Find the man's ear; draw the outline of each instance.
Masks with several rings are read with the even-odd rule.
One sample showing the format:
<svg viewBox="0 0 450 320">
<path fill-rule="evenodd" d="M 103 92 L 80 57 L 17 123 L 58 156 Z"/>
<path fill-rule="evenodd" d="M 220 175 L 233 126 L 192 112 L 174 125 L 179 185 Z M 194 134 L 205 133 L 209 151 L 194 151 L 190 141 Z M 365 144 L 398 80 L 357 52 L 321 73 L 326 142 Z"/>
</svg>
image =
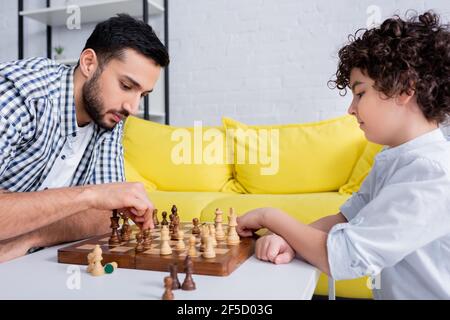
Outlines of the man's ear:
<svg viewBox="0 0 450 320">
<path fill-rule="evenodd" d="M 94 74 L 98 67 L 98 59 L 96 54 L 94 50 L 92 49 L 86 49 L 81 53 L 80 58 L 80 60 L 79 67 L 82 74 L 87 78 L 89 78 Z"/>
</svg>

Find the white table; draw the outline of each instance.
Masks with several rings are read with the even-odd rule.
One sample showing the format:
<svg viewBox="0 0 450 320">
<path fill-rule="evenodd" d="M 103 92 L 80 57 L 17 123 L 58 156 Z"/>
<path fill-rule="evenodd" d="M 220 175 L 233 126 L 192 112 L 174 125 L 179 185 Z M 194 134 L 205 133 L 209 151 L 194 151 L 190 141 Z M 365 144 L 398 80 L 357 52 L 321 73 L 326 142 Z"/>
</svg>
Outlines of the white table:
<svg viewBox="0 0 450 320">
<path fill-rule="evenodd" d="M 70 299 L 118 299 L 122 300 L 137 299 L 160 299 L 164 291 L 163 280 L 170 273 L 143 270 L 117 269 L 113 273 L 98 277 L 94 277 L 86 272 L 86 266 L 62 264 L 57 262 L 57 247 L 51 247 L 17 259 L 0 264 L 1 285 L 0 290 L 0 300 L 17 299 Z M 288 264 L 277 265 L 259 260 L 252 256 L 229 276 L 224 277 L 192 275 L 197 287 L 196 291 L 188 291 L 178 290 L 174 291 L 175 299 L 192 300 L 300 300 L 311 299 L 319 278 L 320 271 L 314 267 L 297 259 Z M 185 275 L 179 272 L 179 279 L 182 284 Z"/>
</svg>

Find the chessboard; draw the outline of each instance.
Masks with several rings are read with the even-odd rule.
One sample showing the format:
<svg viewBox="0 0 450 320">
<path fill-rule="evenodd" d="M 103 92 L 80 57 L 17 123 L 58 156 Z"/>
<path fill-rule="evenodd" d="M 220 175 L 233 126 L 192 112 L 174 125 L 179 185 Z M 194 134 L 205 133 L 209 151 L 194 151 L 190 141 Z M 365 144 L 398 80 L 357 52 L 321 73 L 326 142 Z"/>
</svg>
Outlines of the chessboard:
<svg viewBox="0 0 450 320">
<path fill-rule="evenodd" d="M 94 249 L 96 245 L 100 245 L 102 250 L 103 264 L 111 262 L 117 262 L 119 268 L 123 268 L 158 271 L 168 271 L 171 264 L 177 264 L 179 272 L 184 272 L 184 263 L 188 250 L 188 245 L 186 245 L 186 249 L 182 251 L 176 250 L 175 246 L 179 240 L 170 240 L 169 243 L 172 249 L 172 253 L 168 255 L 160 255 L 161 243 L 161 225 L 156 226 L 155 228 L 150 230 L 151 243 L 146 251 L 136 252 L 136 247 L 137 243 L 136 236 L 140 231 L 135 224 L 130 227 L 130 236 L 128 241 L 120 241 L 116 244 L 110 244 L 111 233 L 110 233 L 88 239 L 59 249 L 58 252 L 58 263 L 88 265 L 87 255 Z M 197 257 L 192 257 L 194 267 L 193 274 L 209 275 L 216 276 L 226 276 L 230 274 L 235 270 L 254 253 L 255 238 L 240 238 L 239 244 L 235 245 L 228 245 L 226 241 L 217 241 L 217 245 L 215 248 L 216 257 L 212 258 L 204 258 L 200 251 L 201 239 L 201 235 L 196 235 L 196 247 L 199 254 Z M 180 222 L 180 229 L 184 231 L 184 242 L 187 244 L 192 235 L 194 225 L 189 222 Z M 227 230 L 227 225 L 223 224 L 224 230 Z"/>
</svg>

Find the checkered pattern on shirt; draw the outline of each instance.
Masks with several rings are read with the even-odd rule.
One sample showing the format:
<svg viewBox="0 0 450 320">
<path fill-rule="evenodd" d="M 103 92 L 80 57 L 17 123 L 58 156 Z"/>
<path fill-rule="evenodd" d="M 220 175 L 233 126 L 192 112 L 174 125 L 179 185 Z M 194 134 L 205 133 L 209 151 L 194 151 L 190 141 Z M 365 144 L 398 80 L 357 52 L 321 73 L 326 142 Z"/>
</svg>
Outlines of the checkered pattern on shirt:
<svg viewBox="0 0 450 320">
<path fill-rule="evenodd" d="M 40 58 L 31 58 L 24 60 L 15 61 L 0 64 L 0 189 L 6 189 L 10 191 L 34 191 L 38 189 L 47 176 L 60 153 L 68 136 L 77 134 L 77 128 L 73 88 L 73 80 L 74 68 L 58 64 L 51 60 Z M 71 181 L 71 185 L 77 185 L 94 184 L 124 181 L 123 156 L 122 140 L 123 126 L 122 121 L 112 130 L 106 130 L 95 125 L 93 134 Z"/>
</svg>

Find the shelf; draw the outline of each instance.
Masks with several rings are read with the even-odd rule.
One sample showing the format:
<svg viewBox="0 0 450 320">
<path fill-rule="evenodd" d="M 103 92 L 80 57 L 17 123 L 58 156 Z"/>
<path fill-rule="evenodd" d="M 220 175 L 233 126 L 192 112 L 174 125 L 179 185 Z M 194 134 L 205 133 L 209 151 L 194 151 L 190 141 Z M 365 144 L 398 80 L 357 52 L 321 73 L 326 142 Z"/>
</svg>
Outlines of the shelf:
<svg viewBox="0 0 450 320">
<path fill-rule="evenodd" d="M 79 5 L 81 12 L 81 23 L 91 23 L 105 20 L 119 13 L 125 12 L 134 17 L 142 16 L 142 0 L 110 0 L 108 1 L 98 1 L 87 4 Z M 53 27 L 65 25 L 67 20 L 71 13 L 67 13 L 67 6 L 61 6 L 59 7 L 53 7 L 34 10 L 22 11 L 18 14 L 22 16 L 30 18 Z M 159 15 L 164 13 L 164 8 L 160 5 L 152 1 L 147 0 L 149 9 L 149 16 Z"/>
<path fill-rule="evenodd" d="M 78 63 L 78 59 L 64 59 L 60 60 L 56 60 L 57 63 L 61 64 L 72 65 L 76 65 Z"/>
</svg>

